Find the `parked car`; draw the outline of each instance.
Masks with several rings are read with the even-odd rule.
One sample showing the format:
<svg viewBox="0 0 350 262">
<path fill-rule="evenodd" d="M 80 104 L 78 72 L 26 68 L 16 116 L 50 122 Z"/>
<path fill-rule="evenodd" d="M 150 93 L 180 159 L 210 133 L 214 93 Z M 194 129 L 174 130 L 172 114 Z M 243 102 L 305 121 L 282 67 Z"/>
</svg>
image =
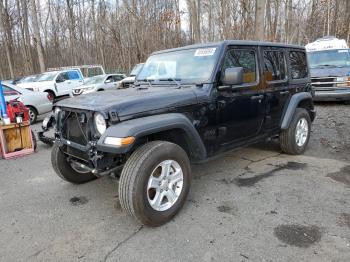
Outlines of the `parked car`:
<svg viewBox="0 0 350 262">
<path fill-rule="evenodd" d="M 117 86 L 118 89 L 122 89 L 130 87 L 130 85 L 133 85 L 135 81 L 135 78 L 137 75 L 141 70 L 144 64 L 145 63 L 140 63 L 136 65 L 135 65 L 131 72 L 129 76 L 123 79 Z"/>
<path fill-rule="evenodd" d="M 83 77 L 79 70 L 73 69 L 72 70 L 54 71 L 45 72 L 39 76 L 34 82 L 22 83 L 17 84 L 17 86 L 31 90 L 37 92 L 46 92 L 49 96 L 52 101 L 57 97 L 68 95 L 71 93 L 73 88 L 79 86 L 83 84 Z"/>
<path fill-rule="evenodd" d="M 79 86 L 80 87 L 73 88 L 71 95 L 71 96 L 75 96 L 83 94 L 86 94 L 98 91 L 113 90 L 117 88 L 117 84 L 123 79 L 126 77 L 124 74 L 105 74 L 107 75 L 102 75 L 89 78 L 85 80 L 83 85 Z"/>
<path fill-rule="evenodd" d="M 29 110 L 30 123 L 32 124 L 36 122 L 38 114 L 39 115 L 45 114 L 52 111 L 52 101 L 49 99 L 48 94 L 40 92 L 35 92 L 25 89 L 19 87 L 11 84 L 3 84 L 3 89 L 6 102 L 14 99 L 19 98 Z"/>
<path fill-rule="evenodd" d="M 338 39 L 334 37 L 324 37 L 306 45 L 306 47 L 310 68 L 310 72 L 312 84 L 315 94 L 314 101 L 343 101 L 350 104 L 350 53 L 346 41 L 343 39 Z"/>
<path fill-rule="evenodd" d="M 294 155 L 303 154 L 310 139 L 312 121 L 315 117 L 310 80 L 305 48 L 300 46 L 265 42 L 245 41 L 223 41 L 223 42 L 194 45 L 152 53 L 136 77 L 135 87 L 121 90 L 117 92 L 98 92 L 85 96 L 79 96 L 58 102 L 55 106 L 56 137 L 51 156 L 53 168 L 59 176 L 69 182 L 79 184 L 122 170 L 119 183 L 119 198 L 123 209 L 146 225 L 158 226 L 169 221 L 181 208 L 185 202 L 191 183 L 190 161 L 199 163 L 228 150 L 237 149 L 269 138 L 278 138 L 283 152 Z"/>
</svg>

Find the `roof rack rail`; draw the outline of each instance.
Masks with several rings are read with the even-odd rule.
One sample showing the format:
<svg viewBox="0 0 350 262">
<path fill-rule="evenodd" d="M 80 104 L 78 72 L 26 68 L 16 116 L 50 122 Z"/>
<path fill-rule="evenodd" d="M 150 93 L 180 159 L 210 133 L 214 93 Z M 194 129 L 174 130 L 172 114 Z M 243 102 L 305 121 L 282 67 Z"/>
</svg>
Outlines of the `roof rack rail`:
<svg viewBox="0 0 350 262">
<path fill-rule="evenodd" d="M 100 64 L 93 64 L 91 65 L 81 65 L 73 66 L 57 67 L 47 68 L 47 71 L 56 71 L 63 70 L 76 69 L 80 69 L 84 68 L 84 69 L 86 68 L 87 69 L 91 68 L 100 67 L 103 69 L 102 65 Z"/>
</svg>

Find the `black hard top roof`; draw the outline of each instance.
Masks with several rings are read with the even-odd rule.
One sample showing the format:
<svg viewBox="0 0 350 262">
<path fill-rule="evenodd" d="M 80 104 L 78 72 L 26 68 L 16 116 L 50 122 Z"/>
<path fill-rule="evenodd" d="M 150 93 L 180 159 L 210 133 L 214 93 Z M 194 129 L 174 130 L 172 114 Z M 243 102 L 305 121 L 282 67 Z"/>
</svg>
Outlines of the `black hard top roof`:
<svg viewBox="0 0 350 262">
<path fill-rule="evenodd" d="M 175 51 L 188 49 L 197 48 L 201 48 L 219 46 L 221 47 L 229 45 L 240 45 L 245 46 L 243 45 L 258 46 L 279 47 L 281 47 L 299 49 L 305 50 L 304 46 L 295 45 L 283 43 L 270 42 L 262 41 L 239 40 L 238 40 L 223 40 L 225 41 L 214 42 L 202 43 L 190 45 L 185 46 L 176 48 L 158 51 L 157 51 L 151 54 L 157 54 Z"/>
</svg>

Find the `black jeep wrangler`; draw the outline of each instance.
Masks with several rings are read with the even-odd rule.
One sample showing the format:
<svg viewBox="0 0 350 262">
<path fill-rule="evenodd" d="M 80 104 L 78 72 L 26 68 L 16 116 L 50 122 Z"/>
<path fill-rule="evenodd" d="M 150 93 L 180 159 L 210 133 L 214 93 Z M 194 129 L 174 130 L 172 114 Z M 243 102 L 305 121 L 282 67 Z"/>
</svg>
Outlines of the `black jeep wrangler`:
<svg viewBox="0 0 350 262">
<path fill-rule="evenodd" d="M 134 86 L 126 90 L 100 92 L 60 101 L 55 106 L 55 142 L 52 152 L 52 165 L 57 174 L 62 178 L 72 183 L 83 183 L 122 169 L 119 182 L 119 196 L 122 208 L 146 225 L 157 226 L 169 221 L 182 207 L 189 192 L 191 181 L 191 162 L 201 162 L 219 153 L 249 145 L 265 139 L 278 137 L 283 152 L 290 154 L 300 154 L 304 152 L 310 138 L 311 122 L 315 119 L 315 114 L 305 49 L 299 46 L 263 42 L 243 41 L 222 41 L 224 42 L 194 45 L 152 53 L 137 76 Z"/>
</svg>

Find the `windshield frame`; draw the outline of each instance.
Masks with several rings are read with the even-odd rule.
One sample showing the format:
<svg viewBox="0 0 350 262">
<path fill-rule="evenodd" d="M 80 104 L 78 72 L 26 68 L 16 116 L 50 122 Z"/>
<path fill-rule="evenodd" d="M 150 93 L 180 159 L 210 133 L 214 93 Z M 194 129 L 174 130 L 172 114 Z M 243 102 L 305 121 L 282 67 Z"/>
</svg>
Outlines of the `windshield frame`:
<svg viewBox="0 0 350 262">
<path fill-rule="evenodd" d="M 313 51 L 307 52 L 309 67 L 312 69 L 317 69 L 331 67 L 335 68 L 350 67 L 350 49 L 327 49 L 329 50 L 325 50 Z M 347 60 L 345 56 L 344 59 L 345 60 L 339 60 L 343 62 L 343 64 L 340 64 L 336 65 L 331 63 L 333 62 L 329 62 L 324 59 L 323 58 L 324 62 L 322 65 L 322 63 L 314 65 L 310 62 L 312 61 L 311 56 L 313 56 L 317 54 L 328 52 L 327 56 L 328 55 L 329 56 L 333 53 L 341 53 L 338 51 L 343 51 L 344 54 L 347 53 L 348 58 Z M 348 63 L 347 61 L 348 59 Z"/>
<path fill-rule="evenodd" d="M 204 80 L 201 78 L 199 82 L 198 79 L 180 79 L 177 77 L 164 77 L 169 79 L 168 80 L 161 78 L 153 80 L 154 79 L 149 79 L 145 82 L 150 82 L 154 85 L 174 85 L 178 86 L 178 84 L 184 85 L 189 84 L 194 84 L 198 85 L 203 84 L 210 84 L 215 82 L 215 76 L 220 67 L 220 62 L 223 56 L 225 48 L 225 45 L 221 43 L 210 43 L 212 44 L 195 45 L 177 48 L 161 51 L 156 52 L 151 54 L 147 59 L 143 66 L 145 66 L 148 61 L 152 56 L 168 54 L 184 51 L 201 49 L 216 48 L 217 54 L 215 54 L 214 63 L 212 70 L 209 75 L 208 79 Z M 146 81 L 137 77 L 141 74 L 137 74 L 135 81 L 139 83 Z M 175 79 L 178 83 L 174 82 Z M 139 72 L 141 73 L 143 69 Z"/>
</svg>

